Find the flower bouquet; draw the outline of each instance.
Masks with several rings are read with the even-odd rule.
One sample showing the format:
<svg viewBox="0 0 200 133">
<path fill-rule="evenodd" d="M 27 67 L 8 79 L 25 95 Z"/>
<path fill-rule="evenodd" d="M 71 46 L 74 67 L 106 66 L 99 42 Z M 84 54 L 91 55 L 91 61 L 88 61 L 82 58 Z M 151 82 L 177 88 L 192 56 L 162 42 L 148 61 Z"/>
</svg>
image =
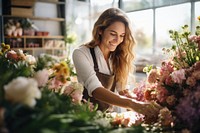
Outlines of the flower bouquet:
<svg viewBox="0 0 200 133">
<path fill-rule="evenodd" d="M 171 48 L 164 48 L 163 50 L 165 54 L 169 55 L 169 58 L 162 62 L 161 67 L 154 68 L 150 66 L 145 67 L 144 70 L 147 74 L 146 82 L 140 84 L 132 90 L 137 96 L 137 100 L 144 101 L 155 101 L 160 104 L 163 108 L 158 116 L 158 119 L 152 120 L 152 124 L 156 125 L 164 130 L 183 131 L 181 130 L 192 132 L 199 132 L 200 130 L 199 123 L 200 125 L 200 26 L 196 26 L 196 30 L 195 35 L 191 35 L 191 33 L 188 29 L 188 25 L 184 25 L 181 32 L 170 30 L 170 36 L 175 43 Z M 199 22 L 200 21 L 200 17 L 198 17 Z"/>
</svg>

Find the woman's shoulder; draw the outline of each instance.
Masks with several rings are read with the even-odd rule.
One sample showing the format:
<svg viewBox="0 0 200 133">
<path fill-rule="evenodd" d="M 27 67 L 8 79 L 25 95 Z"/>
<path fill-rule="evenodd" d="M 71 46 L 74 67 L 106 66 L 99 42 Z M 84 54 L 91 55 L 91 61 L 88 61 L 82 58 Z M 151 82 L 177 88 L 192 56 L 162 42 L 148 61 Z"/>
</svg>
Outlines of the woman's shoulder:
<svg viewBox="0 0 200 133">
<path fill-rule="evenodd" d="M 81 45 L 79 46 L 73 50 L 73 55 L 81 55 L 79 56 L 84 55 L 88 55 L 89 53 L 89 48 L 88 47 L 84 45 Z"/>
<path fill-rule="evenodd" d="M 88 47 L 84 45 L 82 45 L 78 46 L 78 47 L 74 49 L 74 52 L 79 51 L 88 51 L 90 49 Z"/>
</svg>

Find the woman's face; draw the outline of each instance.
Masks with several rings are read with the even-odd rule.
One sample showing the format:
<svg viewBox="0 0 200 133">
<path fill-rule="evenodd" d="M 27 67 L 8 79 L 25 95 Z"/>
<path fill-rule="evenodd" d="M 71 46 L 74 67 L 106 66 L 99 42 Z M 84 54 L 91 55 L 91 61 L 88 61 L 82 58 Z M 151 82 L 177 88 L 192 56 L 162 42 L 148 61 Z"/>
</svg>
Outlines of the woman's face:
<svg viewBox="0 0 200 133">
<path fill-rule="evenodd" d="M 110 51 L 114 51 L 120 43 L 124 40 L 125 32 L 125 27 L 124 23 L 123 23 L 119 21 L 115 22 L 108 27 L 101 33 L 100 33 L 102 37 L 102 40 L 100 44 L 100 48 L 103 50 L 110 52 Z"/>
</svg>

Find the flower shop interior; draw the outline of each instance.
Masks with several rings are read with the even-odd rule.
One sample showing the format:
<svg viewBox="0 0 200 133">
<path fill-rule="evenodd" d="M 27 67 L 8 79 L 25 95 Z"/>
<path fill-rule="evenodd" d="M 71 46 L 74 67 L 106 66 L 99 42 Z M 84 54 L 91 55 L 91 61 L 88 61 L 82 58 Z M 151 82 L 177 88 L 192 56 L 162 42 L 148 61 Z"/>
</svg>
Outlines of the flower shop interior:
<svg viewBox="0 0 200 133">
<path fill-rule="evenodd" d="M 200 69 L 197 64 L 200 59 L 200 52 L 198 49 L 200 46 L 200 0 L 0 0 L 0 42 L 1 40 L 0 53 L 0 132 L 5 133 L 32 133 L 39 132 L 43 133 L 66 132 L 72 133 L 77 132 L 102 132 L 118 133 L 141 132 L 169 132 L 180 131 L 188 133 L 200 131 L 198 124 L 200 124 L 200 88 L 200 79 L 198 72 L 194 71 Z M 135 54 L 133 78 L 128 83 L 129 89 L 139 97 L 137 100 L 155 100 L 157 97 L 160 104 L 167 107 L 160 112 L 162 117 L 157 118 L 156 122 L 153 120 L 144 124 L 140 115 L 126 111 L 110 114 L 93 110 L 89 106 L 88 102 L 84 105 L 80 105 L 80 99 L 74 99 L 70 97 L 71 93 L 64 90 L 55 90 L 55 76 L 61 80 L 58 84 L 66 88 L 74 88 L 74 93 L 82 87 L 77 82 L 72 59 L 72 53 L 75 48 L 91 40 L 93 25 L 101 13 L 106 9 L 112 7 L 120 8 L 126 13 L 130 20 L 133 34 L 137 44 L 134 50 Z M 22 95 L 22 91 L 12 90 L 17 82 L 23 83 L 25 88 L 30 87 L 32 91 Z M 23 77 L 32 77 L 33 74 L 37 79 L 42 88 L 52 88 L 52 91 L 46 91 L 38 92 L 35 81 L 29 78 Z M 195 102 L 185 110 L 178 109 L 187 104 L 187 100 L 195 99 Z M 163 63 L 163 60 L 169 59 L 169 50 L 174 50 L 170 55 L 174 63 Z M 163 87 L 170 88 L 179 88 L 183 93 L 175 91 L 165 91 Z M 51 76 L 44 76 L 47 72 L 42 68 L 51 69 Z M 154 81 L 149 79 L 147 84 L 142 83 L 153 75 L 156 80 Z M 154 69 L 161 68 L 159 72 L 149 73 Z M 64 91 L 69 97 L 60 95 L 60 91 Z M 17 99 L 14 105 L 10 100 L 14 99 L 17 94 Z M 185 52 L 184 57 L 176 52 L 179 51 Z M 181 117 L 180 115 L 185 116 L 184 112 L 188 112 L 187 117 Z M 150 89 L 143 92 L 144 86 Z M 192 88 L 196 91 L 193 91 L 183 88 Z M 25 95 L 33 99 L 22 98 Z M 174 111 L 178 120 L 174 120 Z M 49 84 L 44 86 L 44 80 Z M 171 75 L 167 78 L 162 75 Z M 184 76 L 180 74 L 184 70 Z M 162 81 L 162 87 L 158 87 Z M 172 81 L 175 85 L 171 87 Z M 65 77 L 61 77 L 63 72 Z M 178 47 L 172 47 L 176 44 Z M 145 99 L 148 94 L 149 98 Z M 181 98 L 176 97 L 177 94 Z M 159 91 L 154 89 L 159 88 Z M 71 104 L 73 102 L 78 104 Z M 16 103 L 23 103 L 22 105 Z M 22 106 L 24 104 L 29 106 Z M 190 119 L 188 117 L 197 119 Z M 174 71 L 168 71 L 169 69 Z M 179 112 L 179 115 L 175 113 Z M 7 51 L 14 50 L 11 52 Z"/>
</svg>

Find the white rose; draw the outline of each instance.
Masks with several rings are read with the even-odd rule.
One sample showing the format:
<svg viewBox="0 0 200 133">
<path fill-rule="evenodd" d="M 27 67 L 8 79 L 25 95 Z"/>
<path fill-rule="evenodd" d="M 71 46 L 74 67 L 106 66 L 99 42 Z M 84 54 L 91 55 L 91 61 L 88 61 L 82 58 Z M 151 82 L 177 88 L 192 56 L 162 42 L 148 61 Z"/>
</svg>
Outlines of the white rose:
<svg viewBox="0 0 200 133">
<path fill-rule="evenodd" d="M 36 62 L 36 60 L 34 56 L 30 55 L 26 55 L 26 56 L 25 60 L 30 64 L 35 64 Z"/>
<path fill-rule="evenodd" d="M 8 84 L 4 86 L 5 94 L 5 98 L 10 101 L 13 102 L 17 103 L 21 103 L 27 105 L 31 107 L 34 107 L 36 103 L 36 97 L 37 99 L 41 98 L 41 92 L 38 88 L 38 84 L 36 80 L 31 78 L 21 77 L 19 77 L 13 80 Z"/>
</svg>

